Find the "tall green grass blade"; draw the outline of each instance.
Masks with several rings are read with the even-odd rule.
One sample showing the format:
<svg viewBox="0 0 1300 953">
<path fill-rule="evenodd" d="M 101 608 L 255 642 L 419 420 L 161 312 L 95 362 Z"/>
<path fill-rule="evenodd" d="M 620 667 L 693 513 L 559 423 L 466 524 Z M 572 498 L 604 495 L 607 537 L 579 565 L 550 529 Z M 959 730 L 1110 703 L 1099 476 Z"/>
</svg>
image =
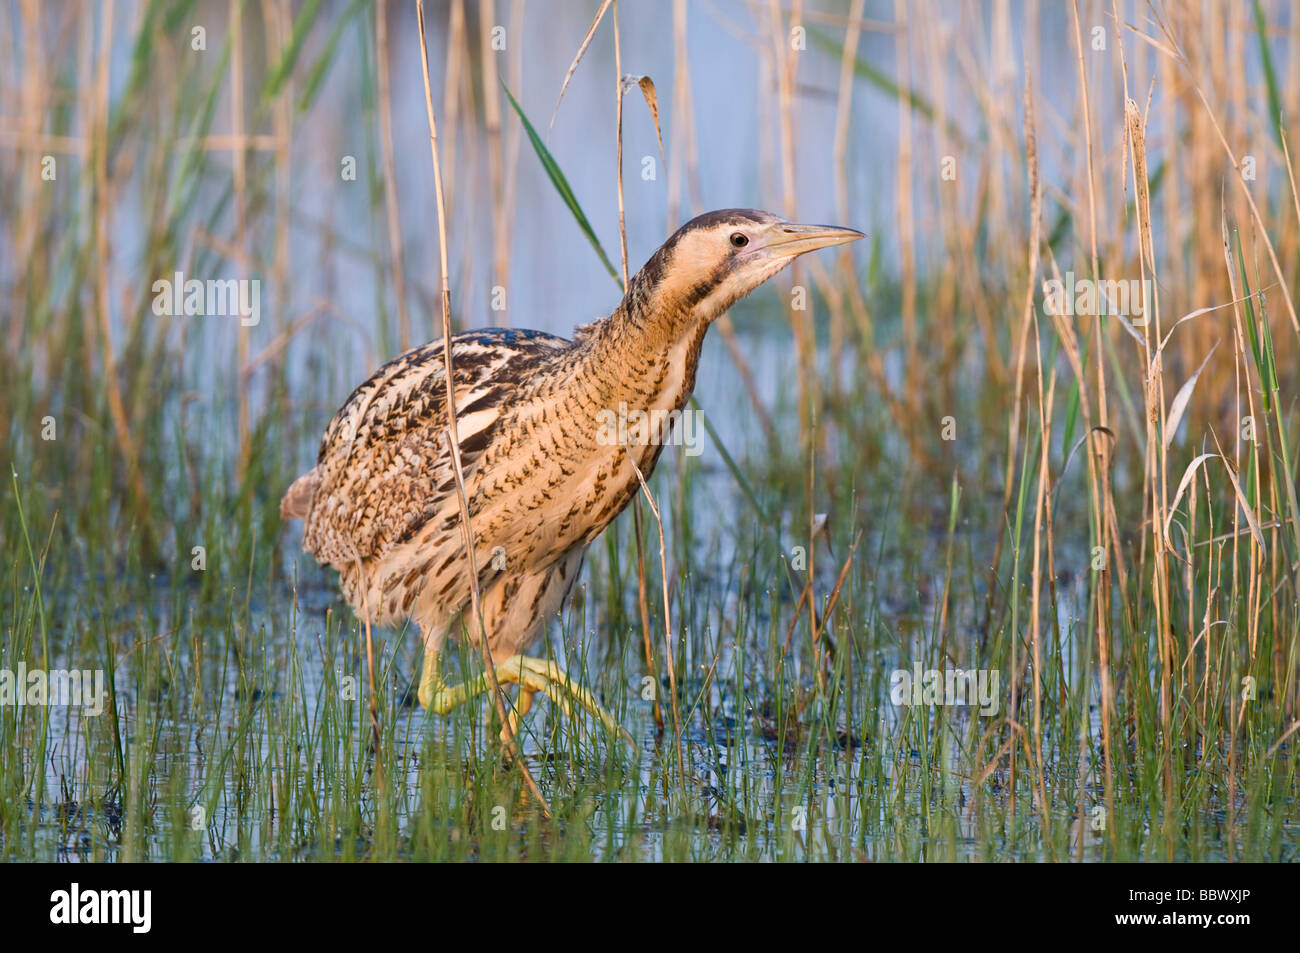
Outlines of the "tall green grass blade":
<svg viewBox="0 0 1300 953">
<path fill-rule="evenodd" d="M 1261 65 L 1265 79 L 1270 109 L 1269 124 L 1280 148 L 1283 144 L 1282 106 L 1278 83 L 1267 35 L 1267 24 L 1260 0 L 1254 0 L 1253 9 L 1261 56 Z"/>
<path fill-rule="evenodd" d="M 337 58 L 335 54 L 345 28 L 361 9 L 369 9 L 370 5 L 366 0 L 354 0 L 343 15 L 338 18 L 324 48 L 309 72 L 297 101 L 297 110 L 300 114 L 305 112 L 314 101 L 324 79 Z"/>
<path fill-rule="evenodd" d="M 525 131 L 548 176 L 573 216 L 579 227 L 597 253 L 609 273 L 622 289 L 622 279 L 604 250 L 561 169 L 507 86 L 502 81 L 502 87 L 511 105 L 522 122 Z"/>
<path fill-rule="evenodd" d="M 261 96 L 261 106 L 263 107 L 278 94 L 281 88 L 291 74 L 300 54 L 307 35 L 314 23 L 320 7 L 320 0 L 308 0 L 301 8 L 294 20 L 289 42 L 264 84 Z"/>
<path fill-rule="evenodd" d="M 1263 409 L 1266 414 L 1270 412 L 1272 396 L 1276 387 L 1276 382 L 1271 371 L 1272 366 L 1261 346 L 1253 296 L 1243 257 L 1239 232 L 1235 227 L 1233 233 L 1236 245 L 1237 264 L 1242 284 L 1242 295 L 1246 312 L 1246 320 L 1251 349 L 1257 370 L 1260 375 Z"/>
</svg>

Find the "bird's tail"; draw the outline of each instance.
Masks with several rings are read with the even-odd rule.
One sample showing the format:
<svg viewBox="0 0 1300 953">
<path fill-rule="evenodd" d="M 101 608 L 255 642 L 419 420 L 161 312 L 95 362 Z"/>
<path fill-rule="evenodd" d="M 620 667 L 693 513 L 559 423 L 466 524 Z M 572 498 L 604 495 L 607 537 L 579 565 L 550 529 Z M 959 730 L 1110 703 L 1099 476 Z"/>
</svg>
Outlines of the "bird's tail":
<svg viewBox="0 0 1300 953">
<path fill-rule="evenodd" d="M 285 494 L 281 501 L 280 512 L 282 519 L 293 518 L 305 519 L 310 512 L 315 493 L 318 487 L 320 480 L 317 470 L 313 469 L 296 479 Z"/>
</svg>

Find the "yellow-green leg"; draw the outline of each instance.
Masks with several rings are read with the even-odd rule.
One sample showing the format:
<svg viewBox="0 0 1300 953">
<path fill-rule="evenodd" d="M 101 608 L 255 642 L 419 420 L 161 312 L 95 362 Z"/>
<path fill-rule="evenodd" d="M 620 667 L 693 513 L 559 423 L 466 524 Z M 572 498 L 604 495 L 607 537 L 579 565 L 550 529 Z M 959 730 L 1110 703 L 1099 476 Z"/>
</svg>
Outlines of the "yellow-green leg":
<svg viewBox="0 0 1300 953">
<path fill-rule="evenodd" d="M 602 707 L 589 691 L 573 683 L 555 663 L 528 656 L 515 655 L 495 665 L 496 681 L 501 684 L 518 684 L 521 690 L 518 702 L 509 714 L 511 731 L 517 730 L 520 721 L 530 708 L 535 694 L 542 691 L 568 717 L 572 717 L 572 701 L 576 703 L 600 720 L 607 730 L 628 737 L 612 714 Z M 456 686 L 449 686 L 440 678 L 437 653 L 426 652 L 418 694 L 421 706 L 443 716 L 456 707 L 489 691 L 492 685 L 484 672 Z"/>
</svg>

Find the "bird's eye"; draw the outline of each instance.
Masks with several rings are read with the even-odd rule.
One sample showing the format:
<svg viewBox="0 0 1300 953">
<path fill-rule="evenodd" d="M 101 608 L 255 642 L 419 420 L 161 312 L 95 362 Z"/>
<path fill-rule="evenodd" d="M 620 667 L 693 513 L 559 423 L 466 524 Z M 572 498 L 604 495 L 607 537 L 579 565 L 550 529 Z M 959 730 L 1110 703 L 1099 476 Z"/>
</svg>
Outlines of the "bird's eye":
<svg viewBox="0 0 1300 953">
<path fill-rule="evenodd" d="M 731 243 L 734 247 L 739 248 L 746 246 L 749 240 L 743 233 L 738 232 L 731 234 L 730 239 Z"/>
</svg>

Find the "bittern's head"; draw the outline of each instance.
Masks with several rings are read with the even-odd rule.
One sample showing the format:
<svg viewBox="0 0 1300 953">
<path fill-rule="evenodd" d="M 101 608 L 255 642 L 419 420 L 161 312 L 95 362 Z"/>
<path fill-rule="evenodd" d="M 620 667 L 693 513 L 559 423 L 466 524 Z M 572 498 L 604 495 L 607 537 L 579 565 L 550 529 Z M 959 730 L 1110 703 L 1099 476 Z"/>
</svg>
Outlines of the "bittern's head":
<svg viewBox="0 0 1300 953">
<path fill-rule="evenodd" d="M 631 283 L 629 298 L 642 297 L 641 304 L 659 311 L 672 311 L 684 317 L 711 321 L 803 253 L 864 238 L 861 232 L 841 227 L 793 224 L 762 210 L 728 209 L 706 213 L 686 223 L 653 255 Z"/>
</svg>

